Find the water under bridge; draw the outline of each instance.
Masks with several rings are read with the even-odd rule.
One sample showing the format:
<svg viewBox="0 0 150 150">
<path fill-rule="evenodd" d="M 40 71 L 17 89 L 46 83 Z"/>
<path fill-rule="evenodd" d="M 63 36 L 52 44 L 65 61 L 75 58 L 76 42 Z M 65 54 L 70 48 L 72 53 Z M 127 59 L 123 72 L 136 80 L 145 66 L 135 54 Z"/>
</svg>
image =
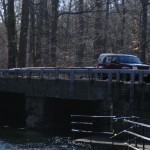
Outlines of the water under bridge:
<svg viewBox="0 0 150 150">
<path fill-rule="evenodd" d="M 31 127 L 36 127 L 43 126 L 52 128 L 57 126 L 60 126 L 60 122 L 63 122 L 64 126 L 68 126 L 68 122 L 63 121 L 68 119 L 71 114 L 94 114 L 107 115 L 128 116 L 132 115 L 141 117 L 146 123 L 150 123 L 150 83 L 146 83 L 144 80 L 144 76 L 150 75 L 150 71 L 142 70 L 121 70 L 115 69 L 111 70 L 101 69 L 97 69 L 92 67 L 82 68 L 51 68 L 41 67 L 37 68 L 32 67 L 28 68 L 0 69 L 0 89 L 1 111 L 8 109 L 8 103 L 10 104 L 9 108 L 10 112 L 16 110 L 18 106 L 18 110 L 17 115 L 20 111 L 24 110 L 25 122 L 26 126 Z M 102 75 L 104 74 L 107 75 L 107 79 L 103 80 L 102 78 L 97 78 L 97 74 Z M 131 78 L 127 82 L 122 76 L 127 75 Z M 23 100 L 23 104 L 19 102 Z M 0 119 L 1 117 L 4 115 L 0 115 Z M 22 119 L 22 116 L 18 117 Z M 14 106 L 14 101 L 16 102 Z"/>
</svg>

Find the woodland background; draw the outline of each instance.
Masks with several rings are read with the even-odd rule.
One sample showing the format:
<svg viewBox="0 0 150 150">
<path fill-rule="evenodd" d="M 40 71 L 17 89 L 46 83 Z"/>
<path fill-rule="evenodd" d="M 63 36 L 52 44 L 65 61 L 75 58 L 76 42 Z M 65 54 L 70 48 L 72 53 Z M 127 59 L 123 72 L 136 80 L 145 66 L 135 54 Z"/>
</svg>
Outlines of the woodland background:
<svg viewBox="0 0 150 150">
<path fill-rule="evenodd" d="M 33 66 L 38 67 L 71 67 L 96 66 L 97 61 L 99 54 L 107 52 L 120 53 L 125 53 L 137 55 L 144 63 L 150 63 L 150 4 L 149 0 L 0 0 L 0 68 L 27 67 Z"/>
</svg>

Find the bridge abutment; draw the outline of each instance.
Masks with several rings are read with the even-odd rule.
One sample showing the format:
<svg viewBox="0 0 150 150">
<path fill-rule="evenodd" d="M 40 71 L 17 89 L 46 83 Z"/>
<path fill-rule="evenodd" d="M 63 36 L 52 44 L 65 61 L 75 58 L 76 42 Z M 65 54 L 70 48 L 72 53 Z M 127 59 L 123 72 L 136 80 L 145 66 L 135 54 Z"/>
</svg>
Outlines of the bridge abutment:
<svg viewBox="0 0 150 150">
<path fill-rule="evenodd" d="M 25 127 L 26 125 L 26 114 L 25 105 L 26 101 L 25 99 L 25 95 L 20 93 L 21 94 L 17 93 L 5 92 L 0 92 L 0 126 L 11 127 Z"/>
<path fill-rule="evenodd" d="M 46 129 L 54 131 L 69 132 L 71 128 L 70 124 L 71 120 L 71 116 L 72 114 L 91 115 L 111 115 L 112 113 L 111 106 L 112 108 L 112 102 L 97 101 L 91 101 L 87 100 L 83 101 L 75 99 L 62 99 L 58 98 L 42 97 L 37 97 L 30 96 L 26 97 L 26 109 L 27 113 L 26 124 L 27 128 L 42 129 Z"/>
<path fill-rule="evenodd" d="M 29 128 L 33 128 L 37 127 L 40 128 L 40 126 L 44 120 L 44 111 L 45 99 L 40 97 L 26 97 L 26 106 L 25 104 L 27 116 L 26 121 L 26 126 Z"/>
<path fill-rule="evenodd" d="M 118 82 L 114 81 L 110 82 L 98 80 L 75 80 L 71 82 L 68 80 L 63 80 L 55 79 L 51 80 L 35 79 L 27 79 L 21 78 L 14 79 L 10 78 L 8 79 L 1 79 L 0 82 L 1 86 L 0 87 L 1 95 L 0 93 L 1 107 L 1 118 L 8 114 L 8 120 L 16 120 L 16 124 L 19 124 L 19 122 L 26 122 L 26 126 L 30 128 L 47 128 L 52 129 L 54 128 L 61 129 L 69 128 L 70 122 L 70 118 L 69 118 L 71 114 L 92 115 L 108 115 L 125 116 L 136 115 L 142 118 L 149 123 L 150 121 L 149 117 L 150 115 L 149 107 L 150 105 L 150 84 L 142 84 L 138 82 L 132 84 L 129 82 Z M 9 117 L 13 115 L 14 111 L 14 117 Z M 6 112 L 10 110 L 10 113 Z M 9 95 L 9 99 L 7 102 L 8 97 Z"/>
</svg>

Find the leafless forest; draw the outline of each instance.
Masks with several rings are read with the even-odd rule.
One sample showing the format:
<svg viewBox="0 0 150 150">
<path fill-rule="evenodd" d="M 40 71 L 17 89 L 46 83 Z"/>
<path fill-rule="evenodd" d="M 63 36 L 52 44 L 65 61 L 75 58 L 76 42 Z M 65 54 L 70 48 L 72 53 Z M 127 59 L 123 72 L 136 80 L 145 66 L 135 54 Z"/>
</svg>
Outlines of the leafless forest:
<svg viewBox="0 0 150 150">
<path fill-rule="evenodd" d="M 105 52 L 124 53 L 134 54 L 141 58 L 142 61 L 146 63 L 150 63 L 150 4 L 149 0 L 0 0 L 0 68 L 25 67 L 33 66 L 48 67 L 72 67 L 95 66 L 97 61 L 98 55 Z"/>
</svg>

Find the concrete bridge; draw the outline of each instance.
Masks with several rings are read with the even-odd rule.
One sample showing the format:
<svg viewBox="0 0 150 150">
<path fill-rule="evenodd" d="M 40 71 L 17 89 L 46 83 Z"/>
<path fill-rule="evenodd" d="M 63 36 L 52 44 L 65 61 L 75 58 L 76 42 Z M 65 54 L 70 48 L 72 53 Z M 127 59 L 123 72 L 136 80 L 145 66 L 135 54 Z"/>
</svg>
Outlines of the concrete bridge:
<svg viewBox="0 0 150 150">
<path fill-rule="evenodd" d="M 150 122 L 149 116 L 150 114 L 150 84 L 144 82 L 144 76 L 150 75 L 150 71 L 142 70 L 114 70 L 98 69 L 90 67 L 88 68 L 49 68 L 24 68 L 2 69 L 0 71 L 0 90 L 1 112 L 4 108 L 3 114 L 8 107 L 8 103 L 12 104 L 12 107 L 16 107 L 18 110 L 17 114 L 21 111 L 20 108 L 22 108 L 24 117 L 24 122 L 25 126 L 30 127 L 37 127 L 37 128 L 45 126 L 45 128 L 52 128 L 60 125 L 60 121 L 65 125 L 63 126 L 68 126 L 69 116 L 74 113 L 75 114 L 79 113 L 82 114 L 97 114 L 97 113 L 106 115 L 107 114 L 112 115 L 123 116 L 136 115 L 142 118 L 148 123 Z M 105 74 L 108 78 L 105 80 L 98 79 L 97 74 Z M 130 75 L 130 80 L 128 81 L 122 80 L 122 75 Z M 10 108 L 11 113 L 15 110 Z M 19 108 L 16 104 L 20 103 Z M 13 101 L 16 101 L 15 106 Z M 68 122 L 63 121 L 68 119 Z M 135 79 L 138 77 L 138 80 Z"/>
</svg>

